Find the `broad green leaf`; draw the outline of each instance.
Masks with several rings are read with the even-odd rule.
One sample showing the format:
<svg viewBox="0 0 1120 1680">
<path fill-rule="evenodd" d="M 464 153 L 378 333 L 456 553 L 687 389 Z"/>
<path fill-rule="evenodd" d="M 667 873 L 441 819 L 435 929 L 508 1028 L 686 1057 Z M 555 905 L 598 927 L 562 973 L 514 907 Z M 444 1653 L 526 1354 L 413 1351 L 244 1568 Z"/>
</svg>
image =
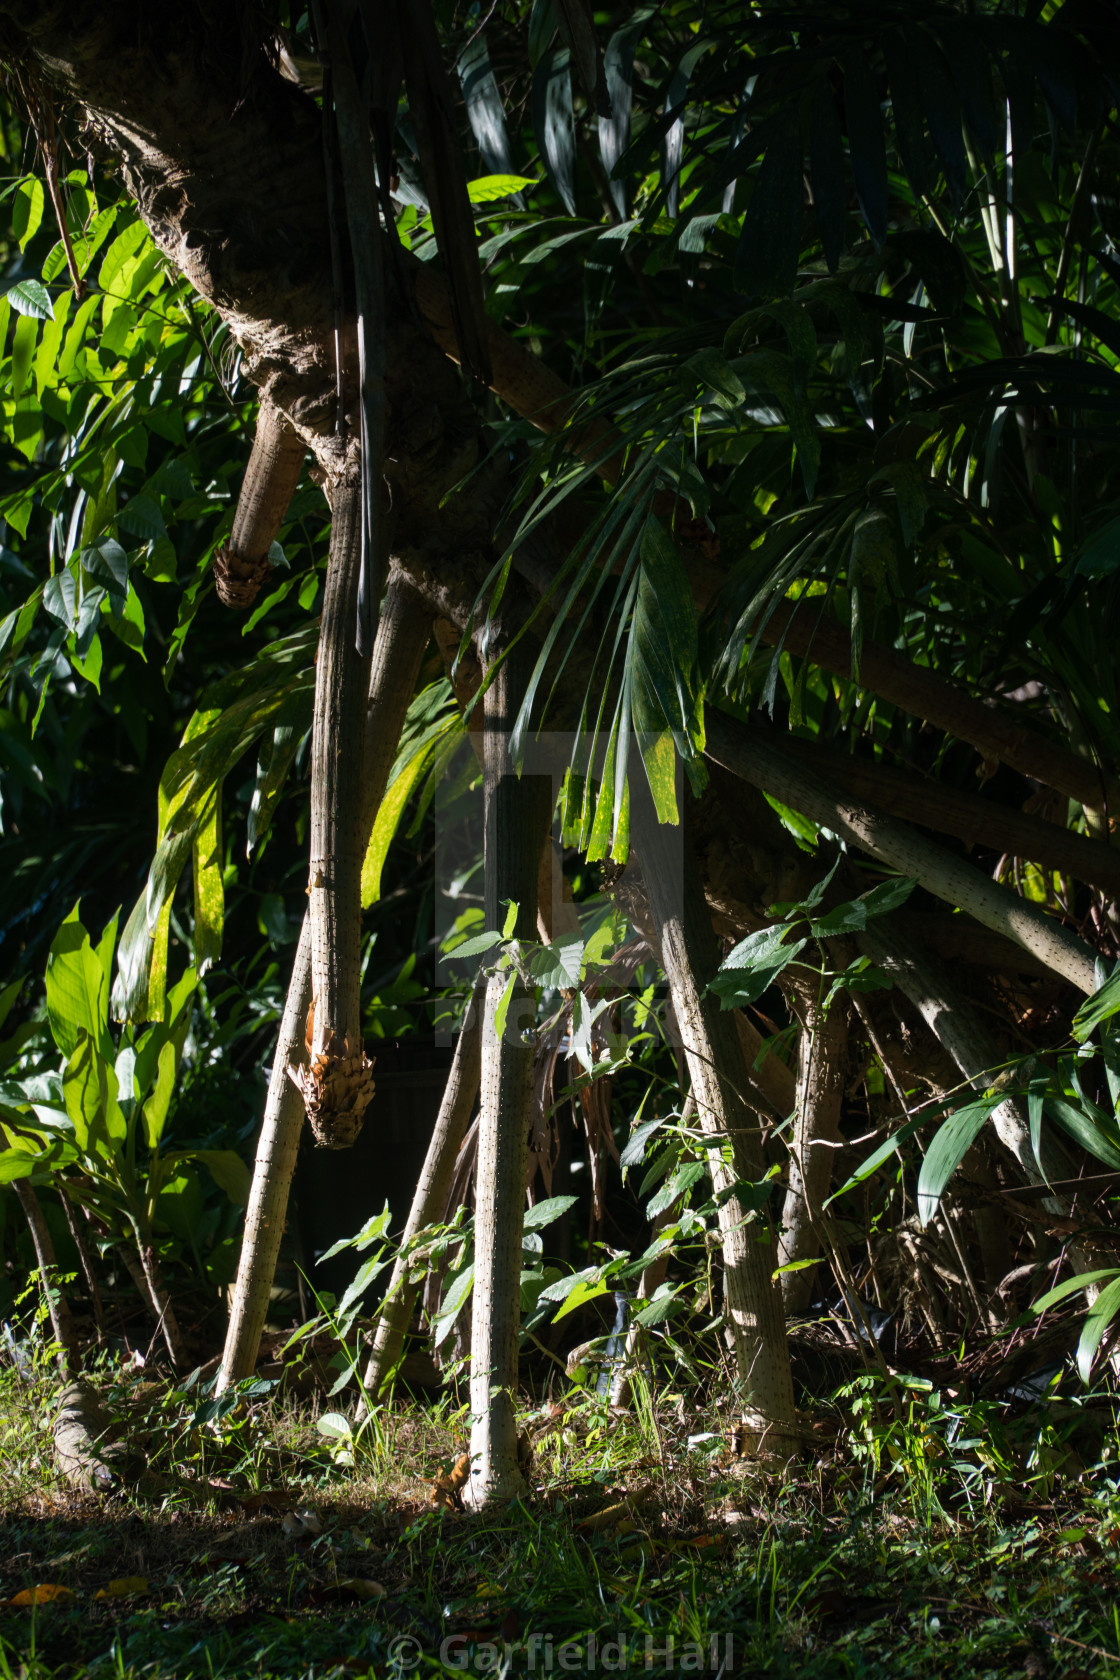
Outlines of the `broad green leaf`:
<svg viewBox="0 0 1120 1680">
<path fill-rule="evenodd" d="M 60 1050 L 68 1056 L 74 1051 L 83 1032 L 100 1044 L 107 1036 L 108 998 L 109 993 L 102 959 L 92 948 L 88 935 L 80 920 L 80 899 L 56 934 L 49 953 L 45 978 L 47 1009 L 53 1037 Z"/>
<path fill-rule="evenodd" d="M 502 942 L 502 935 L 494 930 L 490 930 L 479 935 L 472 937 L 448 950 L 446 954 L 450 957 L 471 957 L 483 954 Z"/>
<path fill-rule="evenodd" d="M 159 1051 L 155 1084 L 143 1104 L 143 1120 L 149 1146 L 153 1150 L 158 1148 L 164 1128 L 175 1083 L 177 1068 L 177 1057 L 175 1044 L 168 1039 Z"/>
<path fill-rule="evenodd" d="M 248 1205 L 252 1179 L 250 1170 L 240 1155 L 231 1150 L 202 1150 L 191 1152 L 190 1158 L 205 1165 L 217 1184 L 236 1205 L 243 1207 Z"/>
<path fill-rule="evenodd" d="M 918 1212 L 923 1227 L 934 1217 L 945 1188 L 967 1151 L 1002 1098 L 986 1096 L 957 1110 L 945 1121 L 932 1141 L 923 1161 L 918 1180 Z"/>
<path fill-rule="evenodd" d="M 12 981 L 0 991 L 0 1028 L 2 1028 L 25 983 L 24 978 L 20 977 Z"/>
<path fill-rule="evenodd" d="M 127 1125 L 117 1100 L 117 1082 L 113 1066 L 100 1055 L 93 1039 L 84 1031 L 67 1064 L 63 1077 L 63 1096 L 67 1113 L 73 1123 L 78 1147 L 88 1156 L 97 1155 L 108 1161 L 127 1137 Z"/>
<path fill-rule="evenodd" d="M 647 1218 L 651 1220 L 672 1207 L 689 1189 L 706 1175 L 708 1170 L 707 1163 L 694 1161 L 682 1164 L 673 1175 L 650 1200 L 646 1209 Z"/>
</svg>

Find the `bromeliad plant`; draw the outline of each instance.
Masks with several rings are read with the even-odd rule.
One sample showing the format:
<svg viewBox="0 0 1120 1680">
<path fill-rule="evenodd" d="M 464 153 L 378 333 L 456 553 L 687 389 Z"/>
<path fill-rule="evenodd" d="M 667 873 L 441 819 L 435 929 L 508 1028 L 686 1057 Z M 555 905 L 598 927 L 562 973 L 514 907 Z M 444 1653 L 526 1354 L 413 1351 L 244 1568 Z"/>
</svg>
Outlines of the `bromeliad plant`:
<svg viewBox="0 0 1120 1680">
<path fill-rule="evenodd" d="M 244 1204 L 248 1189 L 248 1170 L 233 1150 L 166 1149 L 164 1139 L 190 1023 L 198 976 L 190 968 L 167 993 L 163 1017 L 141 1030 L 127 1023 L 115 1038 L 109 1019 L 110 979 L 118 924 L 115 916 L 95 947 L 80 919 L 80 901 L 57 932 L 44 976 L 50 1035 L 62 1061 L 56 1068 L 11 1076 L 0 1082 L 0 1183 L 22 1179 L 50 1187 L 83 1211 L 102 1245 L 119 1250 L 156 1316 L 172 1363 L 183 1364 L 182 1340 L 161 1265 L 161 1198 L 172 1198 L 188 1186 L 193 1165 L 202 1163 L 232 1200 Z"/>
</svg>

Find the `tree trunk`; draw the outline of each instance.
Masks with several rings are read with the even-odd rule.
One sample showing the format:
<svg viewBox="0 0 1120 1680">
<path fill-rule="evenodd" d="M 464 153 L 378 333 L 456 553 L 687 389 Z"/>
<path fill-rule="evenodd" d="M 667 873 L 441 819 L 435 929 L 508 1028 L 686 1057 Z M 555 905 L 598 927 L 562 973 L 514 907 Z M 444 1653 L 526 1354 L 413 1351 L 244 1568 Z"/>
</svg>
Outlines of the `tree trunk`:
<svg viewBox="0 0 1120 1680">
<path fill-rule="evenodd" d="M 61 1371 L 72 1371 L 77 1363 L 77 1348 L 75 1328 L 67 1299 L 58 1280 L 58 1266 L 52 1238 L 37 1195 L 27 1179 L 15 1179 L 14 1187 L 30 1231 L 51 1323 L 54 1339 L 59 1347 L 58 1363 Z"/>
<path fill-rule="evenodd" d="M 480 1087 L 481 1069 L 481 1020 L 485 1002 L 485 985 L 479 982 L 475 989 L 459 1036 L 438 1115 L 401 1240 L 402 1249 L 420 1231 L 434 1222 L 445 1207 L 457 1156 L 468 1127 Z M 409 1276 L 409 1263 L 402 1255 L 394 1265 L 386 1299 L 379 1316 L 363 1381 L 365 1394 L 375 1399 L 397 1363 L 419 1287 Z M 365 1414 L 365 1400 L 359 1408 L 359 1417 Z"/>
<path fill-rule="evenodd" d="M 310 907 L 312 1004 L 306 1030 L 311 1065 L 293 1065 L 290 1074 L 300 1091 L 317 1144 L 333 1149 L 354 1143 L 373 1092 L 372 1065 L 364 1053 L 360 1000 L 361 872 L 365 846 L 361 826 L 365 667 L 355 648 L 358 591 L 363 549 L 362 487 L 359 473 L 350 471 L 333 485 L 331 545 L 317 659 L 312 748 Z"/>
<path fill-rule="evenodd" d="M 217 1391 L 252 1374 L 255 1368 L 274 1279 L 303 1118 L 303 1102 L 286 1070 L 299 1057 L 311 995 L 310 912 L 306 913 L 298 946 L 272 1068 L 263 1126 L 258 1145 L 237 1278 L 231 1299 L 230 1316 Z M 361 833 L 368 837 L 383 796 L 430 633 L 430 616 L 414 590 L 397 574 L 392 573 L 379 621 L 372 665 L 365 728 L 364 779 L 361 788 Z"/>
<path fill-rule="evenodd" d="M 719 966 L 718 949 L 693 856 L 682 829 L 658 823 L 647 793 L 632 786 L 631 842 L 637 850 L 673 1008 L 680 1032 L 701 1127 L 721 1144 L 709 1152 L 713 1186 L 718 1200 L 728 1324 L 733 1338 L 745 1420 L 757 1432 L 760 1448 L 772 1452 L 792 1451 L 797 1439 L 796 1412 L 780 1294 L 773 1278 L 772 1236 L 763 1221 L 747 1222 L 747 1214 L 730 1189 L 739 1180 L 758 1182 L 764 1177 L 758 1123 L 743 1099 L 748 1086 L 747 1068 L 734 1018 L 706 988 Z"/>
<path fill-rule="evenodd" d="M 927 838 L 891 818 L 856 805 L 831 783 L 815 775 L 771 742 L 755 735 L 749 728 L 709 710 L 707 752 L 716 761 L 897 870 L 914 877 L 931 893 L 962 909 L 993 930 L 1010 937 L 1087 995 L 1096 991 L 1095 952 L 1071 931 Z"/>
<path fill-rule="evenodd" d="M 472 1312 L 470 1479 L 463 1496 L 474 1507 L 525 1492 L 525 1482 L 517 1458 L 516 1398 L 526 1154 L 531 1108 L 535 1024 L 533 994 L 516 971 L 502 1032 L 498 1034 L 495 1016 L 508 984 L 507 973 L 492 973 L 486 984 L 481 1059 L 481 1106 L 476 1174 L 475 1269 Z M 484 754 L 486 799 L 485 872 L 487 928 L 503 927 L 508 900 L 519 906 L 513 938 L 532 939 L 536 932 L 536 901 L 540 853 L 551 805 L 551 778 L 516 776 L 508 755 L 508 739 L 522 691 L 522 661 L 517 651 L 498 667 L 484 696 Z"/>
<path fill-rule="evenodd" d="M 783 1207 L 782 1229 L 778 1242 L 778 1264 L 784 1267 L 820 1256 L 819 1218 L 831 1182 L 835 1145 L 840 1142 L 839 1122 L 846 1084 L 848 1032 L 847 1008 L 842 996 L 834 1001 L 827 1014 L 815 998 L 806 1010 L 799 1047 L 797 1104 L 790 1152 L 789 1181 Z M 808 1267 L 783 1274 L 780 1282 L 786 1316 L 809 1310 L 816 1268 Z"/>
</svg>

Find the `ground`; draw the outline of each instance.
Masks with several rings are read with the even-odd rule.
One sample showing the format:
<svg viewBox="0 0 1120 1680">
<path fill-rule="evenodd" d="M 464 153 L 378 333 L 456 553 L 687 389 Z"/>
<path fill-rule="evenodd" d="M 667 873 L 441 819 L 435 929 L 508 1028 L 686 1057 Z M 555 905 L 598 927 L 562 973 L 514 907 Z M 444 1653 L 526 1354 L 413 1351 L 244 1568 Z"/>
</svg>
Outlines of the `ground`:
<svg viewBox="0 0 1120 1680">
<path fill-rule="evenodd" d="M 1108 1404 L 1061 1392 L 1032 1407 L 954 1407 L 926 1385 L 887 1396 L 867 1377 L 810 1416 L 803 1459 L 790 1469 L 738 1454 L 742 1439 L 720 1411 L 705 1413 L 669 1393 L 622 1419 L 591 1389 L 525 1404 L 531 1491 L 525 1502 L 477 1517 L 458 1509 L 454 1474 L 469 1420 L 456 1392 L 397 1402 L 376 1414 L 355 1462 L 347 1436 L 319 1426 L 332 1401 L 281 1387 L 240 1397 L 226 1414 L 199 1389 L 107 1366 L 95 1380 L 141 1455 L 149 1496 L 75 1492 L 55 1467 L 52 1423 L 63 1381 L 39 1366 L 27 1382 L 11 1367 L 0 1372 L 0 1676 L 44 1680 L 78 1674 L 103 1677 L 399 1675 L 413 1673 L 703 1673 L 791 1677 L 1094 1676 L 1120 1672 L 1120 1438 Z"/>
</svg>

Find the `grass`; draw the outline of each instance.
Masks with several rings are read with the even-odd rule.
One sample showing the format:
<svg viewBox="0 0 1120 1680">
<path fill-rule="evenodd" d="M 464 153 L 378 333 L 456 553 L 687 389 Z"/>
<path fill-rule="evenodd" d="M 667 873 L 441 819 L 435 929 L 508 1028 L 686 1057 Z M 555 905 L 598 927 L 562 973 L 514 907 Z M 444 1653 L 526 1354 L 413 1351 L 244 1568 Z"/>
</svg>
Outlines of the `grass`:
<svg viewBox="0 0 1120 1680">
<path fill-rule="evenodd" d="M 53 1467 L 51 1420 L 59 1385 L 52 1377 L 30 1387 L 3 1369 L 0 1383 L 0 1676 L 65 1677 L 274 1676 L 701 1672 L 827 1680 L 1000 1675 L 1079 1677 L 1120 1673 L 1120 1444 L 1110 1408 L 1061 1396 L 1019 1415 L 964 1407 L 918 1383 L 887 1396 L 860 1380 L 819 1417 L 814 1447 L 790 1473 L 733 1453 L 725 1419 L 664 1392 L 622 1420 L 586 1389 L 528 1415 L 536 1446 L 528 1501 L 477 1517 L 452 1508 L 432 1488 L 462 1450 L 469 1420 L 452 1398 L 382 1410 L 356 1465 L 315 1423 L 329 1402 L 259 1393 L 218 1418 L 199 1392 L 105 1372 L 101 1386 L 153 1468 L 175 1469 L 186 1485 L 157 1503 L 74 1492 Z M 12 1604 L 21 1593 L 64 1588 L 51 1602 Z"/>
</svg>

